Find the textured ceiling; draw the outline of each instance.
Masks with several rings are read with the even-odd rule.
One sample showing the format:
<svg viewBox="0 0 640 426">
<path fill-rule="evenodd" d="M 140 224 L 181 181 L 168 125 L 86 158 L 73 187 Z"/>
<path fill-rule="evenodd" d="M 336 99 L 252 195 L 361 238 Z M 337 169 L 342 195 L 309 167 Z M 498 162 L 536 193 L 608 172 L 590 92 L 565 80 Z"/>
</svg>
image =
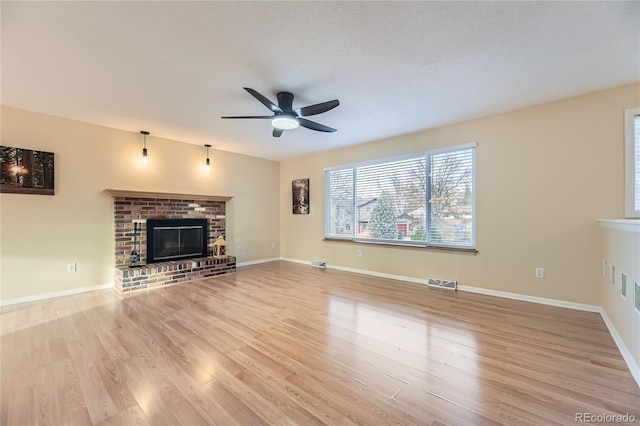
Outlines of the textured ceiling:
<svg viewBox="0 0 640 426">
<path fill-rule="evenodd" d="M 208 143 L 219 149 L 276 160 L 379 139 L 559 99 L 640 80 L 640 2 L 152 2 L 1 2 L 1 102 L 5 105 L 136 132 L 145 129 L 155 136 L 197 144 Z M 273 139 L 269 120 L 221 120 L 222 115 L 269 115 L 269 111 L 243 89 L 246 85 L 274 100 L 278 90 L 294 92 L 294 108 L 338 98 L 341 106 L 310 119 L 338 129 L 336 133 L 322 133 L 300 128 Z"/>
</svg>

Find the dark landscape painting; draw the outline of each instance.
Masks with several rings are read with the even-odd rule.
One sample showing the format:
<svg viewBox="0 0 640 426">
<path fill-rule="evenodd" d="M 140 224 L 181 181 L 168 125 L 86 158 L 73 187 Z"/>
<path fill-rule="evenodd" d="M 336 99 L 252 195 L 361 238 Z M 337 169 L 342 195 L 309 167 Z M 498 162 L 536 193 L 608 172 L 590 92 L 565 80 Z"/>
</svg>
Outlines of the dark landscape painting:
<svg viewBox="0 0 640 426">
<path fill-rule="evenodd" d="M 292 196 L 293 214 L 309 214 L 309 179 L 299 179 L 292 181 Z"/>
<path fill-rule="evenodd" d="M 54 195 L 54 154 L 50 152 L 39 151 L 5 146 L 0 146 L 0 192 L 9 193 Z"/>
</svg>

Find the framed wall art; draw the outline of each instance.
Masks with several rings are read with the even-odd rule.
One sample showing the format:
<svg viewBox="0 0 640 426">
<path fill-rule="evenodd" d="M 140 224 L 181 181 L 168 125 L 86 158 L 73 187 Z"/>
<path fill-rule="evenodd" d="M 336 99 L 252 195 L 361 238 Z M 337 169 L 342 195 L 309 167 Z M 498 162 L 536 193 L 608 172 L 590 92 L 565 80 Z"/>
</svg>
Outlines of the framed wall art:
<svg viewBox="0 0 640 426">
<path fill-rule="evenodd" d="M 310 211 L 309 206 L 309 178 L 305 179 L 292 180 L 292 200 L 293 214 L 309 214 Z"/>
<path fill-rule="evenodd" d="M 12 147 L 2 145 L 0 148 L 0 192 L 5 193 L 54 195 L 54 154 L 49 152 Z"/>
</svg>

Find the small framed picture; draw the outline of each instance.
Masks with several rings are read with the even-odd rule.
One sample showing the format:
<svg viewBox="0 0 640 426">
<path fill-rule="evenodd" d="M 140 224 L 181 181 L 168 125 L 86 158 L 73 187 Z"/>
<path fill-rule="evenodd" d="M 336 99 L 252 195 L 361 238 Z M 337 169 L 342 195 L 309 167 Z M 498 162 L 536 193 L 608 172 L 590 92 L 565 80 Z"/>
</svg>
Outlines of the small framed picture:
<svg viewBox="0 0 640 426">
<path fill-rule="evenodd" d="M 27 194 L 54 195 L 54 154 L 49 152 L 5 146 L 0 146 L 0 192 L 6 193 Z"/>
<path fill-rule="evenodd" d="M 292 180 L 292 204 L 293 214 L 309 214 L 310 210 L 309 205 L 309 178 L 305 179 Z"/>
</svg>

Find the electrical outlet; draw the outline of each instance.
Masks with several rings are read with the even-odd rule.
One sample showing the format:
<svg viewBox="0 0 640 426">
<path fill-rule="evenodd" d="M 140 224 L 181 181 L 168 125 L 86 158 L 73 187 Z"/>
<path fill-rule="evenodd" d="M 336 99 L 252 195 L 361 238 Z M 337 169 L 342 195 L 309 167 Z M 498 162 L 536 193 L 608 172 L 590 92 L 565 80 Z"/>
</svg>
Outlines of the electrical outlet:
<svg viewBox="0 0 640 426">
<path fill-rule="evenodd" d="M 274 242 L 272 242 L 271 246 L 272 248 L 276 248 L 276 243 Z"/>
<path fill-rule="evenodd" d="M 238 246 L 236 251 L 237 251 L 238 254 L 242 254 L 243 252 L 243 246 Z"/>
<path fill-rule="evenodd" d="M 539 267 L 535 269 L 535 277 L 538 278 L 544 278 L 544 268 L 541 268 Z"/>
<path fill-rule="evenodd" d="M 358 257 L 362 256 L 362 252 L 359 248 L 357 251 L 357 256 L 360 256 Z"/>
<path fill-rule="evenodd" d="M 71 263 L 67 265 L 67 272 L 76 272 L 76 263 Z"/>
</svg>

